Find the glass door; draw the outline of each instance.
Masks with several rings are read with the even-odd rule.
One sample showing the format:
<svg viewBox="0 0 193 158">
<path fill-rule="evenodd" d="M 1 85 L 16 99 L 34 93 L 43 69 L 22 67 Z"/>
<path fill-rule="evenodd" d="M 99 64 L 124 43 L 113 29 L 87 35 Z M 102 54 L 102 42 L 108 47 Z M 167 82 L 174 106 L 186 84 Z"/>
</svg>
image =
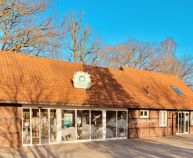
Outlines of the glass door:
<svg viewBox="0 0 193 158">
<path fill-rule="evenodd" d="M 184 112 L 180 111 L 182 112 L 178 112 L 176 118 L 176 132 L 179 133 L 185 133 L 183 134 L 188 133 L 189 133 L 189 112 Z"/>
<path fill-rule="evenodd" d="M 91 139 L 102 139 L 103 137 L 103 131 L 102 116 L 102 111 L 96 110 L 97 111 L 93 110 L 91 112 Z"/>
<path fill-rule="evenodd" d="M 86 140 L 90 139 L 91 133 L 90 118 L 90 111 L 88 110 L 77 110 L 77 139 L 80 140 Z"/>
<path fill-rule="evenodd" d="M 55 142 L 56 141 L 57 133 L 57 120 L 56 113 L 56 109 L 50 109 L 50 142 Z"/>
<path fill-rule="evenodd" d="M 38 144 L 45 144 L 50 142 L 51 141 L 55 141 L 56 137 L 56 131 L 55 133 L 56 125 L 56 111 L 52 110 L 51 109 L 51 113 L 52 117 L 50 118 L 49 115 L 50 110 L 46 109 L 32 108 L 24 108 L 22 113 L 23 113 L 22 125 L 23 130 L 22 135 L 22 141 L 23 145 Z M 50 124 L 52 128 L 51 130 L 50 128 Z M 50 119 L 49 121 L 49 117 Z M 51 124 L 50 123 L 51 121 Z"/>
<path fill-rule="evenodd" d="M 116 138 L 116 128 L 117 124 L 116 120 L 117 118 L 116 111 L 106 111 L 106 138 Z"/>
<path fill-rule="evenodd" d="M 41 144 L 45 144 L 49 142 L 49 129 L 48 114 L 48 109 L 40 109 L 41 113 L 41 120 L 40 118 L 41 124 L 41 129 L 40 127 L 41 131 Z"/>
<path fill-rule="evenodd" d="M 61 131 L 61 135 L 62 137 L 61 136 L 62 141 L 71 141 L 76 140 L 76 132 L 75 117 L 75 110 L 62 110 L 61 122 L 62 124 Z"/>
<path fill-rule="evenodd" d="M 32 144 L 39 144 L 40 140 L 39 138 L 40 130 L 40 126 L 39 115 L 40 117 L 39 113 L 40 113 L 39 109 L 32 109 Z"/>
<path fill-rule="evenodd" d="M 184 133 L 189 133 L 189 112 L 184 112 Z"/>
<path fill-rule="evenodd" d="M 30 114 L 30 109 L 23 109 L 23 120 L 22 118 L 23 124 L 23 144 L 30 144 L 31 142 L 31 138 L 30 140 L 31 137 L 30 132 L 31 134 L 30 129 L 30 124 L 31 126 L 30 117 L 31 117 Z"/>
</svg>

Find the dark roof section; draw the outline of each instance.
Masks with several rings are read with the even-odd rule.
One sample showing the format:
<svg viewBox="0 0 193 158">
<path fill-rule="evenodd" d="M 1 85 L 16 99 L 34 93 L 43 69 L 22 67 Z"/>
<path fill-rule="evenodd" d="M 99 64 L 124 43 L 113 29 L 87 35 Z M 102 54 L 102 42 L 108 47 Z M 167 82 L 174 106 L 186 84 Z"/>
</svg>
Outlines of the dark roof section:
<svg viewBox="0 0 193 158">
<path fill-rule="evenodd" d="M 157 109 L 161 108 L 174 109 L 193 109 L 193 92 L 186 86 L 183 83 L 177 76 L 161 73 L 139 70 L 132 68 L 122 67 L 122 70 L 118 70 L 106 68 L 102 68 L 71 63 L 43 58 L 30 56 L 21 54 L 17 54 L 6 52 L 0 52 L 0 102 L 36 104 L 47 104 L 52 105 L 57 104 L 61 105 L 76 106 L 111 107 L 111 108 L 115 107 L 138 108 L 138 107 L 145 108 L 153 108 Z M 78 71 L 88 72 L 91 76 L 92 84 L 91 88 L 87 90 L 74 88 L 72 82 L 73 74 Z M 170 88 L 174 85 L 179 88 L 184 94 L 184 96 L 180 96 Z"/>
</svg>

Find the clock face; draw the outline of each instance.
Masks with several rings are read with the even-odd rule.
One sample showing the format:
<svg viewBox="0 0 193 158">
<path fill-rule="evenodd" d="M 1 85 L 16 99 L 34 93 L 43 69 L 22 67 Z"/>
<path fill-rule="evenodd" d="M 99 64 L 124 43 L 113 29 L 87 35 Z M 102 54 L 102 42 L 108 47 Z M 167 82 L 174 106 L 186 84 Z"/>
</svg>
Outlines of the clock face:
<svg viewBox="0 0 193 158">
<path fill-rule="evenodd" d="M 79 75 L 79 81 L 81 82 L 85 82 L 86 79 L 85 76 L 81 75 L 80 77 Z"/>
</svg>

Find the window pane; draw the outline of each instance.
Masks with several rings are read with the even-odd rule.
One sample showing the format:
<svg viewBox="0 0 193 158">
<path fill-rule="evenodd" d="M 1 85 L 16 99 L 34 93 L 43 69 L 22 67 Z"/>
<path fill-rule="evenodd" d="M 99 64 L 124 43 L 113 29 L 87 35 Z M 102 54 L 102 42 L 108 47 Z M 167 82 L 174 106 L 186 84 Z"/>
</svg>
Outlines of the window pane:
<svg viewBox="0 0 193 158">
<path fill-rule="evenodd" d="M 89 110 L 78 110 L 77 113 L 77 139 L 79 140 L 83 140 L 90 139 L 90 121 Z"/>
<path fill-rule="evenodd" d="M 162 126 L 167 126 L 167 111 L 159 111 L 159 125 Z"/>
<path fill-rule="evenodd" d="M 62 141 L 69 141 L 76 140 L 76 135 L 75 120 L 75 111 L 73 110 L 62 110 L 62 130 L 61 128 L 62 132 L 61 131 L 62 135 Z"/>
<path fill-rule="evenodd" d="M 39 138 L 40 140 L 39 135 L 40 131 L 39 130 L 40 125 L 39 116 L 39 109 L 32 109 L 32 144 L 39 144 Z"/>
<path fill-rule="evenodd" d="M 103 138 L 103 135 L 102 128 L 103 130 L 102 125 L 102 111 L 91 111 L 91 138 L 94 139 L 99 139 Z"/>
<path fill-rule="evenodd" d="M 23 144 L 30 144 L 30 109 L 23 109 Z"/>
<path fill-rule="evenodd" d="M 193 125 L 193 112 L 191 112 L 191 125 Z"/>
<path fill-rule="evenodd" d="M 163 126 L 163 111 L 160 111 L 160 126 Z"/>
<path fill-rule="evenodd" d="M 57 124 L 56 117 L 56 110 L 55 109 L 51 109 L 50 112 L 50 140 L 51 142 L 55 142 L 56 140 L 56 136 L 57 126 L 56 122 Z"/>
<path fill-rule="evenodd" d="M 171 87 L 178 95 L 183 96 L 184 96 L 183 92 L 178 88 L 175 86 L 171 86 Z"/>
<path fill-rule="evenodd" d="M 164 114 L 163 119 L 163 125 L 166 126 L 166 111 L 163 111 L 163 116 Z"/>
<path fill-rule="evenodd" d="M 128 130 L 126 130 L 127 120 L 126 122 L 127 118 L 126 120 L 127 115 L 126 111 L 118 111 L 117 116 L 117 136 L 120 137 L 126 137 L 127 135 L 126 131 Z"/>
<path fill-rule="evenodd" d="M 106 137 L 109 138 L 115 138 L 116 136 L 116 111 L 107 111 L 106 114 Z"/>
<path fill-rule="evenodd" d="M 44 144 L 49 142 L 48 137 L 49 136 L 48 129 L 49 131 L 48 122 L 48 109 L 40 109 L 41 113 L 41 144 Z"/>
</svg>

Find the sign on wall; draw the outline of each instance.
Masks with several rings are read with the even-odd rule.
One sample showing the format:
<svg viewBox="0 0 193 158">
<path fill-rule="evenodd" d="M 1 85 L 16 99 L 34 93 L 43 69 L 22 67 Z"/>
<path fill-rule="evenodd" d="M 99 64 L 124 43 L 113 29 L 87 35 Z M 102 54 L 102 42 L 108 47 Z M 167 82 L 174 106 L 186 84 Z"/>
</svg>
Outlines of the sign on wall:
<svg viewBox="0 0 193 158">
<path fill-rule="evenodd" d="M 88 89 L 91 87 L 91 79 L 89 74 L 85 72 L 81 71 L 79 71 L 75 73 L 73 77 L 73 84 L 75 88 L 79 88 Z"/>
<path fill-rule="evenodd" d="M 140 119 L 134 119 L 136 120 L 132 120 L 131 123 L 133 124 L 137 124 L 150 123 L 154 123 L 158 121 L 155 119 L 148 120 Z"/>
</svg>

